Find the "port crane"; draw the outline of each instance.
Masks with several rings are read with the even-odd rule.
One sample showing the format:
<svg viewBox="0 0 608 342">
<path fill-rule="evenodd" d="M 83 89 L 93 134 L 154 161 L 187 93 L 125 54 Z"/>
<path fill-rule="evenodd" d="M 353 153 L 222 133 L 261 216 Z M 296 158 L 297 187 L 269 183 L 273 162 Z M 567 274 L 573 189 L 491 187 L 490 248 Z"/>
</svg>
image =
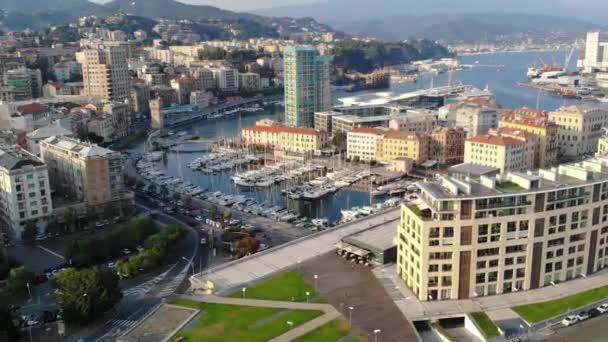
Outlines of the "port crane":
<svg viewBox="0 0 608 342">
<path fill-rule="evenodd" d="M 567 71 L 570 63 L 574 54 L 574 53 L 578 46 L 578 40 L 576 40 L 573 45 L 566 57 L 564 64 L 564 71 Z"/>
</svg>

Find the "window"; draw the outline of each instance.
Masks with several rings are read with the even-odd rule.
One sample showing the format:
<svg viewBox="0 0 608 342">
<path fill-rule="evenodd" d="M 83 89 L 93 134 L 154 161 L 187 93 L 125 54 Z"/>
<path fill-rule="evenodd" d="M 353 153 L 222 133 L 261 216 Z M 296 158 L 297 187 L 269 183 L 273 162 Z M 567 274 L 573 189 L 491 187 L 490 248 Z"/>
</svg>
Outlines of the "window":
<svg viewBox="0 0 608 342">
<path fill-rule="evenodd" d="M 454 231 L 453 227 L 444 227 L 443 230 L 443 237 L 446 238 L 453 237 L 454 235 Z"/>
<path fill-rule="evenodd" d="M 478 273 L 476 276 L 476 284 L 480 284 L 485 282 L 485 278 L 486 274 L 484 273 Z"/>
<path fill-rule="evenodd" d="M 553 264 L 551 263 L 547 263 L 545 266 L 545 273 L 549 273 L 552 272 L 553 268 Z"/>
<path fill-rule="evenodd" d="M 435 264 L 431 264 L 430 266 L 429 264 L 429 272 L 438 272 L 439 268 L 439 265 Z"/>
<path fill-rule="evenodd" d="M 443 272 L 447 272 L 452 271 L 452 265 L 450 264 L 443 264 L 442 266 L 442 270 Z"/>
<path fill-rule="evenodd" d="M 477 264 L 477 269 L 484 269 L 486 266 L 486 261 L 478 261 Z"/>
<path fill-rule="evenodd" d="M 489 263 L 489 267 L 498 267 L 499 261 L 498 263 L 498 259 L 493 259 L 495 260 L 490 260 Z"/>
<path fill-rule="evenodd" d="M 505 280 L 509 280 L 513 278 L 513 270 L 511 269 L 507 269 L 509 270 L 505 270 L 503 275 Z"/>
<path fill-rule="evenodd" d="M 488 282 L 493 282 L 497 281 L 498 273 L 499 272 L 493 271 L 488 273 Z"/>
</svg>

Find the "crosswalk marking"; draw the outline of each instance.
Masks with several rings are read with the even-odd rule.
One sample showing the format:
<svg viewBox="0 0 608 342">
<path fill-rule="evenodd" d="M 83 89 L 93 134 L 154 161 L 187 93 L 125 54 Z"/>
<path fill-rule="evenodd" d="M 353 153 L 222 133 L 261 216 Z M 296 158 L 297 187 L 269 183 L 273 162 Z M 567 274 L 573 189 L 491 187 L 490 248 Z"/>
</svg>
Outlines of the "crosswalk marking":
<svg viewBox="0 0 608 342">
<path fill-rule="evenodd" d="M 173 264 L 168 270 L 152 279 L 146 282 L 130 288 L 122 292 L 125 297 L 126 296 L 141 297 L 146 294 L 160 282 L 174 269 L 177 264 Z"/>
<path fill-rule="evenodd" d="M 179 286 L 183 281 L 187 273 L 189 268 L 190 268 L 191 262 L 186 265 L 186 266 L 173 280 L 172 279 L 159 294 L 160 297 L 167 297 L 173 294 Z"/>
</svg>

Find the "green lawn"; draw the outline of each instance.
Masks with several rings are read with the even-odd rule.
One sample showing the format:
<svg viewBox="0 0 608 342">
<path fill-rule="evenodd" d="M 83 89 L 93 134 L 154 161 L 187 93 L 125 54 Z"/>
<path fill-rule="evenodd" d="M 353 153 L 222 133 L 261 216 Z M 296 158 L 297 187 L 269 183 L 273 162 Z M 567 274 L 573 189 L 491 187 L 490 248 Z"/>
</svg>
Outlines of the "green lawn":
<svg viewBox="0 0 608 342">
<path fill-rule="evenodd" d="M 608 298 L 608 286 L 601 287 L 586 291 L 570 296 L 560 298 L 556 300 L 549 301 L 531 304 L 513 307 L 512 309 L 529 323 L 536 323 L 567 312 L 592 303 Z"/>
<path fill-rule="evenodd" d="M 333 342 L 337 341 L 342 337 L 350 335 L 351 331 L 348 322 L 342 319 L 336 319 L 302 336 L 293 342 L 317 342 L 321 341 L 326 342 Z M 364 342 L 368 340 L 363 337 L 357 337 L 349 341 L 358 342 Z"/>
<path fill-rule="evenodd" d="M 498 190 L 504 193 L 509 193 L 516 192 L 524 190 L 524 189 L 515 183 L 508 181 L 499 183 L 497 181 L 496 186 L 497 190 Z"/>
<path fill-rule="evenodd" d="M 284 309 L 264 308 L 218 304 L 210 304 L 179 298 L 171 300 L 171 304 L 198 309 L 202 312 L 197 318 L 200 324 L 192 329 L 181 332 L 172 337 L 171 341 L 175 341 L 176 337 L 183 337 L 185 341 L 199 341 L 212 342 L 237 341 L 258 342 L 267 341 L 284 333 L 289 329 L 287 321 L 293 322 L 293 327 L 298 326 L 323 314 L 319 311 L 295 310 L 250 330 L 249 326 L 263 319 L 283 310 Z"/>
<path fill-rule="evenodd" d="M 247 287 L 245 295 L 245 298 L 281 301 L 297 301 L 302 302 L 306 301 L 306 292 L 309 292 L 311 298 L 315 296 L 314 288 L 303 279 L 300 273 L 294 270 L 290 270 Z M 241 289 L 228 295 L 228 297 L 239 298 L 244 297 Z"/>
<path fill-rule="evenodd" d="M 497 327 L 493 322 L 487 315 L 485 312 L 474 312 L 470 313 L 470 317 L 474 320 L 481 331 L 485 337 L 489 339 L 495 337 L 499 336 L 500 334 Z"/>
</svg>

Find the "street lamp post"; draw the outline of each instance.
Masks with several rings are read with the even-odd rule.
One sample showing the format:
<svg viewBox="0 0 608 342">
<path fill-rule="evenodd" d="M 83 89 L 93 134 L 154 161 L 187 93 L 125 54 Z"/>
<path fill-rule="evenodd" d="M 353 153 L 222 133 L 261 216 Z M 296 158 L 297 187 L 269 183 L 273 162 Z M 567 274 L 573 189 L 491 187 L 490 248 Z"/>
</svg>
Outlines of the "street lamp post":
<svg viewBox="0 0 608 342">
<path fill-rule="evenodd" d="M 348 307 L 349 313 L 349 325 L 353 326 L 352 325 L 352 313 L 354 309 L 353 305 Z"/>
<path fill-rule="evenodd" d="M 314 274 L 313 279 L 314 277 L 314 282 L 315 292 L 318 293 L 317 285 L 318 281 L 318 275 L 316 274 Z"/>
<path fill-rule="evenodd" d="M 292 321 L 288 321 L 286 322 L 289 327 L 289 330 L 291 330 L 291 327 L 292 329 L 294 323 Z"/>
<path fill-rule="evenodd" d="M 308 303 L 309 302 L 309 298 L 310 292 L 306 291 L 306 302 Z"/>
<path fill-rule="evenodd" d="M 381 329 L 376 329 L 372 332 L 374 332 L 374 342 L 378 342 L 378 335 L 381 331 Z"/>
<path fill-rule="evenodd" d="M 243 299 L 245 299 L 246 287 L 243 287 L 242 289 L 242 293 Z"/>
</svg>

